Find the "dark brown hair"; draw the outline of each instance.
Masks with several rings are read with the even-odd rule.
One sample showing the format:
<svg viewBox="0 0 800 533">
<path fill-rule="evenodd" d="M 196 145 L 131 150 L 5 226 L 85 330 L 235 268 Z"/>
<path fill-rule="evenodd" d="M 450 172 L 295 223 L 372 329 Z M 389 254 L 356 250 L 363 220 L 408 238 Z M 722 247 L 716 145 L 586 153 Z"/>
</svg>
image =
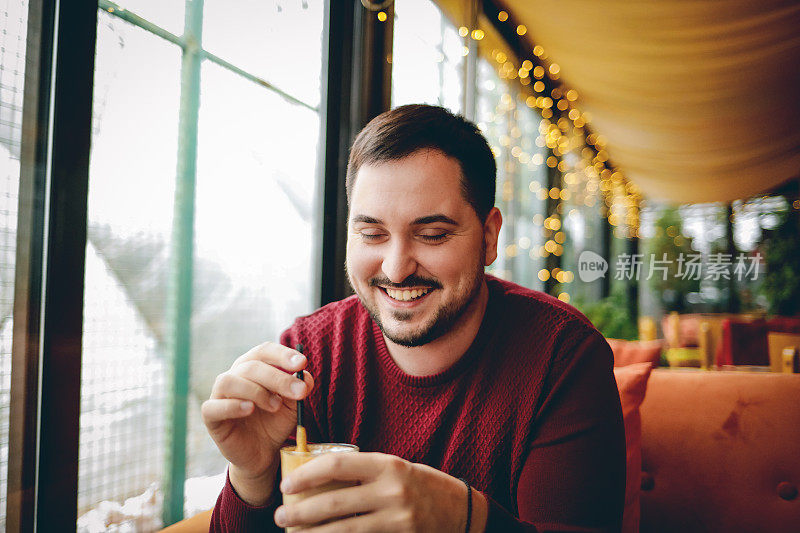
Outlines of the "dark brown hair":
<svg viewBox="0 0 800 533">
<path fill-rule="evenodd" d="M 423 149 L 435 149 L 457 160 L 461 169 L 462 192 L 466 200 L 474 209 L 480 220 L 484 222 L 495 201 L 496 167 L 494 156 L 486 140 L 475 124 L 441 107 L 421 104 L 399 106 L 374 118 L 363 128 L 354 141 L 349 157 L 346 181 L 347 198 L 349 204 L 356 176 L 361 166 L 399 160 Z"/>
</svg>

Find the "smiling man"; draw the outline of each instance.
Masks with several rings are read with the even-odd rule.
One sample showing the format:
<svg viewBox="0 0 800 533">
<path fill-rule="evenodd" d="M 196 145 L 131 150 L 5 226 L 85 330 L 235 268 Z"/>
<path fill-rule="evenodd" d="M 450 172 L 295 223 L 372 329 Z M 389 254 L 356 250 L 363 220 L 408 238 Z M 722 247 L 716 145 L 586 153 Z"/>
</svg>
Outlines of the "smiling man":
<svg viewBox="0 0 800 533">
<path fill-rule="evenodd" d="M 312 531 L 616 531 L 620 529 L 625 481 L 625 447 L 620 406 L 612 371 L 612 354 L 603 338 L 579 312 L 554 298 L 484 274 L 484 267 L 495 261 L 502 218 L 494 203 L 496 165 L 488 144 L 473 124 L 437 106 L 403 106 L 375 118 L 357 137 L 350 154 L 347 182 L 349 207 L 346 267 L 355 295 L 300 318 L 282 336 L 279 344 L 266 343 L 241 356 L 216 382 L 202 413 L 210 434 L 230 463 L 227 481 L 212 517 L 212 531 L 247 531 L 299 525 Z M 353 443 L 366 453 L 321 456 L 280 481 L 278 449 L 293 433 L 297 399 L 304 399 L 310 441 Z M 358 486 L 328 492 L 291 505 L 280 505 L 280 492 L 295 493 L 333 480 L 358 481 Z M 299 343 L 306 347 L 305 356 L 289 348 Z M 292 376 L 304 369 L 303 383 Z"/>
</svg>

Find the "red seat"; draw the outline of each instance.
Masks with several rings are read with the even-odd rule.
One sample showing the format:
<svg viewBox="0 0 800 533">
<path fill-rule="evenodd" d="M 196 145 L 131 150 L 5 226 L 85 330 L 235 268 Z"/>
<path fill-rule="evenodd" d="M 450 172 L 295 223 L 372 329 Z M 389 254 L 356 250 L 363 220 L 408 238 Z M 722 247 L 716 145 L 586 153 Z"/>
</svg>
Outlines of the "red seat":
<svg viewBox="0 0 800 533">
<path fill-rule="evenodd" d="M 788 333 L 796 333 L 800 334 L 800 317 L 795 317 L 777 316 L 767 321 L 767 327 L 769 332 Z"/>
<path fill-rule="evenodd" d="M 722 324 L 722 342 L 716 358 L 716 366 L 731 365 L 762 366 L 769 366 L 769 358 L 767 338 L 768 327 L 766 322 L 762 319 L 751 321 L 743 321 L 732 319 L 725 319 Z"/>
</svg>

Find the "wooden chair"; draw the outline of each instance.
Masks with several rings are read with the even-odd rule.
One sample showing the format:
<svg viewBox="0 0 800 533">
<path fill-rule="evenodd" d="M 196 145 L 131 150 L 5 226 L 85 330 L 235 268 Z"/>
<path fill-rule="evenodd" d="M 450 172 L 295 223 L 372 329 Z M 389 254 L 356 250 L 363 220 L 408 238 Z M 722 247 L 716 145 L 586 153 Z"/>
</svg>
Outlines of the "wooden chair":
<svg viewBox="0 0 800 533">
<path fill-rule="evenodd" d="M 793 372 L 793 360 L 797 351 L 800 346 L 800 334 L 789 333 L 768 332 L 768 341 L 770 368 L 772 372 Z M 788 349 L 788 357 L 789 361 L 785 361 L 784 353 Z"/>
</svg>

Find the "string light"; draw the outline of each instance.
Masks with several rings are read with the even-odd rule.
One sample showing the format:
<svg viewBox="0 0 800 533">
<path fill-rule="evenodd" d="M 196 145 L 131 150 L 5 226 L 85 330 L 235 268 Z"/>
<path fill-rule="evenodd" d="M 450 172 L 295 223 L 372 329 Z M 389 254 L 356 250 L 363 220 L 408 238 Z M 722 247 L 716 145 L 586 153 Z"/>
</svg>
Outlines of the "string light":
<svg viewBox="0 0 800 533">
<path fill-rule="evenodd" d="M 626 237 L 638 236 L 640 191 L 623 177 L 621 172 L 610 164 L 606 137 L 584 130 L 591 121 L 590 113 L 575 107 L 579 97 L 578 91 L 558 81 L 562 69 L 558 63 L 547 61 L 548 57 L 542 45 L 535 45 L 529 57 L 519 57 L 519 62 L 513 61 L 503 52 L 497 49 L 491 51 L 500 79 L 517 80 L 516 91 L 509 86 L 500 97 L 496 111 L 488 120 L 497 126 L 506 128 L 514 141 L 506 134 L 498 138 L 503 148 L 493 147 L 493 152 L 498 154 L 507 150 L 510 158 L 503 165 L 507 172 L 517 171 L 519 165 L 532 169 L 544 164 L 560 171 L 563 178 L 563 186 L 546 188 L 537 181 L 529 181 L 529 192 L 541 201 L 550 200 L 555 202 L 551 216 L 534 215 L 531 221 L 545 232 L 543 245 L 534 245 L 525 237 L 503 248 L 509 258 L 519 253 L 518 249 L 527 250 L 531 260 L 562 255 L 568 238 L 566 231 L 561 229 L 561 217 L 565 212 L 565 202 L 573 202 L 569 217 L 578 214 L 583 206 L 595 209 L 613 225 L 615 235 Z M 536 146 L 549 149 L 551 154 L 527 153 L 520 139 L 519 128 L 504 125 L 506 120 L 518 121 L 517 105 L 538 110 L 542 118 L 539 125 L 539 135 L 533 138 Z M 542 282 L 552 278 L 561 283 L 570 283 L 573 279 L 572 272 L 539 273 Z M 511 198 L 515 190 L 512 180 L 504 183 L 500 192 L 505 199 Z M 515 29 L 519 36 L 527 35 L 527 27 L 518 24 Z M 508 14 L 502 11 L 497 18 L 502 22 L 508 21 Z M 559 297 L 568 301 L 570 295 L 563 291 Z M 478 33 L 472 31 L 472 37 L 477 40 Z M 800 200 L 793 207 L 800 209 Z M 459 32 L 464 37 L 466 28 Z"/>
</svg>

